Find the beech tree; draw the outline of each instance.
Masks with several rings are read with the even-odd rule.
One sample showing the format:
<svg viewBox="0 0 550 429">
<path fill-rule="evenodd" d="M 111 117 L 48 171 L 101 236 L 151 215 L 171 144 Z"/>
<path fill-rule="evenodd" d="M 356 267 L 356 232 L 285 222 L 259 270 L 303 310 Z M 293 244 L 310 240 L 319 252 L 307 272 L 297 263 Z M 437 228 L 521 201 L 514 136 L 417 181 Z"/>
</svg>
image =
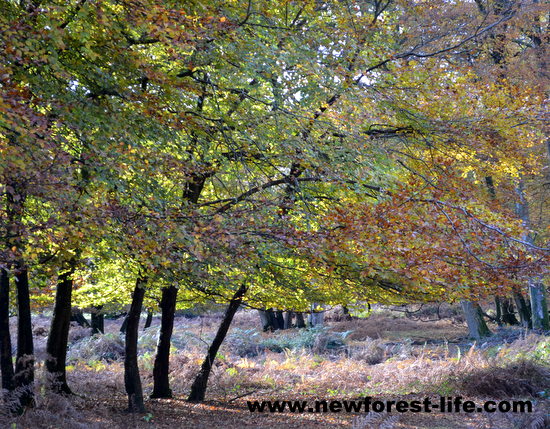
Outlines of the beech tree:
<svg viewBox="0 0 550 429">
<path fill-rule="evenodd" d="M 543 170 L 541 117 L 545 100 L 544 84 L 523 83 L 515 54 L 537 57 L 531 67 L 541 70 L 542 9 L 534 2 L 481 2 L 331 1 L 167 2 L 163 0 L 1 2 L 0 45 L 5 54 L 0 65 L 0 166 L 1 222 L 0 343 L 3 389 L 22 392 L 19 411 L 32 404 L 33 360 L 30 301 L 54 304 L 46 364 L 55 390 L 70 394 L 65 365 L 71 305 L 89 307 L 129 306 L 126 332 L 125 385 L 132 413 L 146 409 L 137 362 L 138 324 L 144 301 L 149 309 L 157 298 L 163 315 L 153 373 L 153 397 L 170 398 L 169 371 L 170 344 L 178 295 L 193 303 L 209 298 L 229 306 L 192 388 L 190 401 L 204 400 L 210 367 L 240 305 L 308 312 L 312 304 L 331 305 L 365 301 L 395 303 L 437 300 L 475 302 L 488 295 L 515 296 L 530 278 L 532 291 L 542 291 L 548 252 L 544 233 L 531 241 L 532 221 L 521 223 L 509 203 L 520 178 L 539 177 Z M 16 280 L 18 324 L 16 367 L 12 365 L 8 306 L 10 277 Z M 514 40 L 501 40 L 505 33 L 532 40 L 529 49 L 504 56 Z M 41 290 L 31 297 L 29 290 L 29 271 Z M 497 193 L 489 196 L 483 181 L 490 176 Z M 543 309 L 541 294 L 531 293 L 534 309 Z"/>
</svg>

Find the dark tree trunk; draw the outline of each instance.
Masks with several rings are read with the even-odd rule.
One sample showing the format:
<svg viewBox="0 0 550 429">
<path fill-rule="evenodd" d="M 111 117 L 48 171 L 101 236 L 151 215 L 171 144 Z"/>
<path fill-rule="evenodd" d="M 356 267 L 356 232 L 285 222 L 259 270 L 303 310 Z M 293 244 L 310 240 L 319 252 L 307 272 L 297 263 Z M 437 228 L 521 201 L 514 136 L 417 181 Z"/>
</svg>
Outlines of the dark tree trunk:
<svg viewBox="0 0 550 429">
<path fill-rule="evenodd" d="M 160 305 L 161 309 L 161 323 L 159 339 L 157 347 L 157 353 L 155 359 L 153 372 L 154 384 L 153 390 L 151 398 L 172 398 L 172 393 L 169 383 L 169 357 L 172 333 L 173 329 L 178 289 L 173 285 L 162 290 L 162 296 Z"/>
<path fill-rule="evenodd" d="M 273 330 L 282 330 L 283 328 L 284 323 L 284 319 L 282 316 L 282 312 L 279 312 L 279 310 L 271 309 L 268 310 L 269 315 L 273 328 Z"/>
<path fill-rule="evenodd" d="M 51 389 L 56 392 L 70 394 L 72 393 L 66 381 L 66 358 L 71 315 L 71 306 L 73 282 L 72 277 L 73 269 L 69 270 L 59 275 L 56 292 L 55 303 L 54 310 L 47 342 L 47 357 L 45 362 L 48 373 L 51 378 L 50 385 Z"/>
<path fill-rule="evenodd" d="M 531 313 L 529 305 L 521 292 L 514 292 L 514 301 L 516 305 L 520 319 L 520 324 L 525 328 L 532 329 Z"/>
<path fill-rule="evenodd" d="M 283 312 L 282 310 L 277 310 L 274 312 L 277 326 L 277 329 L 282 330 L 286 329 L 285 328 Z"/>
<path fill-rule="evenodd" d="M 297 312 L 296 315 L 296 327 L 302 329 L 302 328 L 306 328 L 306 325 L 304 317 L 302 312 Z"/>
<path fill-rule="evenodd" d="M 510 325 L 518 325 L 519 323 L 515 315 L 514 308 L 511 300 L 507 298 L 503 298 L 500 303 L 502 312 L 502 323 Z"/>
<path fill-rule="evenodd" d="M 145 293 L 145 288 L 146 278 L 138 277 L 132 297 L 132 301 L 130 309 L 126 318 L 127 322 L 127 327 L 125 337 L 125 346 L 124 377 L 125 387 L 128 397 L 128 411 L 141 413 L 145 412 L 145 408 L 143 398 L 143 394 L 138 365 L 138 355 L 137 344 L 139 328 L 139 321 Z"/>
<path fill-rule="evenodd" d="M 258 310 L 259 315 L 262 328 L 263 331 L 266 332 L 270 330 L 272 330 L 272 328 L 269 316 L 266 310 Z"/>
<path fill-rule="evenodd" d="M 273 332 L 273 331 L 278 329 L 278 323 L 276 319 L 275 315 L 272 309 L 268 309 L 264 310 L 258 310 L 259 312 L 260 317 L 263 331 L 265 332 L 269 331 Z"/>
<path fill-rule="evenodd" d="M 188 398 L 188 402 L 199 402 L 204 400 L 209 376 L 213 365 L 214 360 L 222 343 L 226 336 L 234 316 L 238 309 L 246 292 L 246 288 L 245 285 L 241 285 L 232 298 L 227 309 L 213 341 L 209 348 L 200 370 L 192 385 L 190 394 Z"/>
<path fill-rule="evenodd" d="M 292 311 L 288 311 L 285 313 L 284 322 L 284 329 L 289 329 L 292 327 L 292 323 L 293 313 Z"/>
<path fill-rule="evenodd" d="M 81 309 L 74 309 L 70 318 L 70 321 L 74 321 L 74 322 L 78 323 L 78 325 L 85 328 L 89 328 L 90 324 L 86 319 Z"/>
<path fill-rule="evenodd" d="M 92 334 L 104 333 L 104 315 L 102 311 L 102 306 L 97 306 L 92 309 L 91 316 L 91 322 Z"/>
<path fill-rule="evenodd" d="M 120 333 L 125 334 L 127 330 L 128 322 L 129 313 L 127 313 L 124 317 L 123 321 L 120 328 Z"/>
<path fill-rule="evenodd" d="M 279 329 L 278 322 L 275 313 L 272 309 L 267 309 L 266 312 L 269 323 L 269 329 L 270 331 L 274 331 Z"/>
<path fill-rule="evenodd" d="M 147 314 L 143 330 L 145 330 L 149 328 L 151 326 L 153 317 L 153 312 L 150 308 L 147 312 Z"/>
<path fill-rule="evenodd" d="M 8 272 L 4 269 L 0 269 L 0 371 L 2 382 L 1 387 L 7 394 L 5 403 L 10 403 L 11 392 L 13 391 L 15 386 L 14 377 L 14 371 L 12 359 L 12 351 L 11 338 L 9 324 L 9 279 Z"/>
<path fill-rule="evenodd" d="M 18 325 L 17 348 L 16 362 L 14 379 L 16 389 L 18 390 L 19 400 L 22 408 L 34 406 L 34 351 L 29 289 L 28 276 L 28 272 L 26 268 L 19 266 L 16 273 L 16 283 L 18 310 Z"/>
</svg>

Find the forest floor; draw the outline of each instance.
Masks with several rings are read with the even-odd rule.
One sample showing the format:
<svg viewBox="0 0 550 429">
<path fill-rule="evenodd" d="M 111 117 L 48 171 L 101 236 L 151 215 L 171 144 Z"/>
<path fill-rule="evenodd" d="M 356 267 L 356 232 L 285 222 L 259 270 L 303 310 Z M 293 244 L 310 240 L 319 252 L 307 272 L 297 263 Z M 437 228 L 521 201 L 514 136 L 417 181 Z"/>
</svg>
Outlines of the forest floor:
<svg viewBox="0 0 550 429">
<path fill-rule="evenodd" d="M 41 386 L 41 365 L 38 371 L 37 408 L 16 419 L 0 416 L 0 427 L 13 429 L 94 428 L 122 429 L 129 428 L 344 428 L 360 429 L 381 428 L 447 428 L 542 429 L 550 426 L 550 340 L 548 336 L 527 334 L 520 329 L 497 330 L 489 340 L 476 344 L 466 338 L 466 329 L 459 316 L 451 314 L 441 320 L 434 320 L 434 314 L 417 313 L 415 320 L 397 311 L 377 310 L 367 319 L 344 320 L 336 311 L 323 329 L 303 330 L 294 329 L 272 333 L 260 332 L 257 312 L 242 311 L 237 314 L 232 328 L 215 364 L 209 384 L 206 403 L 194 404 L 185 401 L 190 385 L 219 322 L 219 314 L 194 318 L 177 317 L 174 333 L 171 366 L 171 382 L 175 399 L 146 401 L 147 413 L 135 415 L 125 412 L 126 403 L 123 375 L 123 343 L 118 331 L 122 319 L 106 321 L 106 334 L 92 337 L 86 328 L 71 327 L 67 380 L 77 395 L 69 398 L 48 394 Z M 479 404 L 486 400 L 532 400 L 534 413 L 393 413 L 389 414 L 363 413 L 251 413 L 245 401 L 284 400 L 338 400 L 361 399 L 367 396 L 380 400 L 422 400 L 427 396 L 437 403 L 440 396 L 462 396 Z M 152 387 L 152 371 L 159 321 L 156 317 L 152 326 L 140 334 L 140 366 L 145 395 L 150 394 Z M 36 317 L 34 321 L 37 360 L 43 360 L 48 317 Z"/>
</svg>

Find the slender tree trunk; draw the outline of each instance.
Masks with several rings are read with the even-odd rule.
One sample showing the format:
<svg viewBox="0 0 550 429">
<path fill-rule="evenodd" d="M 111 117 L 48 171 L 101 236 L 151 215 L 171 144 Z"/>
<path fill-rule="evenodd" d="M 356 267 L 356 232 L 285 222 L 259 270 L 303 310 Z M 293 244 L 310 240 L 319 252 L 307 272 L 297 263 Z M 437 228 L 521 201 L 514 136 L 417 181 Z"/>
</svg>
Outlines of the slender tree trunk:
<svg viewBox="0 0 550 429">
<path fill-rule="evenodd" d="M 59 275 L 56 292 L 55 303 L 54 310 L 47 342 L 47 357 L 45 362 L 48 373 L 51 378 L 50 387 L 54 392 L 68 394 L 72 393 L 66 381 L 66 361 L 68 338 L 71 316 L 71 307 L 73 283 L 72 276 L 74 268 L 72 266 L 71 269 Z"/>
<path fill-rule="evenodd" d="M 284 329 L 290 329 L 292 326 L 293 311 L 286 311 L 284 319 Z"/>
<path fill-rule="evenodd" d="M 520 324 L 525 328 L 532 329 L 531 314 L 530 310 L 529 305 L 521 292 L 514 292 L 514 300 L 520 319 Z"/>
<path fill-rule="evenodd" d="M 102 306 L 97 306 L 92 309 L 91 316 L 91 322 L 92 334 L 104 333 L 104 315 L 102 311 Z"/>
<path fill-rule="evenodd" d="M 17 350 L 14 381 L 16 389 L 18 390 L 19 400 L 22 408 L 34 406 L 34 351 L 29 288 L 27 268 L 21 265 L 17 267 L 16 276 L 16 283 L 18 310 L 18 325 Z"/>
<path fill-rule="evenodd" d="M 296 328 L 302 329 L 306 327 L 306 325 L 303 313 L 301 312 L 296 312 Z"/>
<path fill-rule="evenodd" d="M 226 336 L 234 316 L 240 305 L 246 292 L 246 288 L 244 283 L 236 292 L 230 301 L 224 316 L 213 341 L 209 348 L 200 370 L 192 385 L 190 394 L 188 398 L 188 402 L 199 402 L 204 400 L 209 376 L 213 365 L 214 360 L 222 343 Z"/>
<path fill-rule="evenodd" d="M 143 394 L 138 365 L 138 353 L 137 346 L 140 314 L 142 309 L 145 291 L 146 278 L 138 277 L 135 288 L 133 292 L 131 306 L 127 316 L 127 327 L 125 337 L 125 344 L 124 377 L 125 387 L 128 397 L 128 411 L 141 413 L 145 412 L 145 408 L 143 398 Z"/>
<path fill-rule="evenodd" d="M 12 190 L 6 194 L 6 209 L 8 221 L 6 231 L 11 237 L 8 241 L 8 247 L 14 249 L 16 261 L 14 265 L 18 314 L 17 347 L 14 381 L 19 407 L 18 411 L 23 412 L 25 408 L 34 406 L 34 352 L 28 276 L 28 272 L 20 253 L 23 248 L 23 242 L 22 238 L 24 234 L 23 218 L 26 195 L 26 190 L 18 182 L 7 181 Z"/>
<path fill-rule="evenodd" d="M 146 318 L 143 330 L 145 331 L 147 329 L 151 326 L 153 317 L 153 311 L 150 309 L 148 309 Z"/>
<path fill-rule="evenodd" d="M 550 329 L 548 309 L 545 287 L 541 278 L 531 278 L 529 284 L 531 307 L 532 325 L 533 329 L 545 331 Z"/>
<path fill-rule="evenodd" d="M 484 320 L 481 308 L 478 304 L 471 301 L 462 301 L 461 304 L 465 315 L 470 337 L 478 340 L 484 337 L 490 336 L 491 332 L 488 327 Z"/>
<path fill-rule="evenodd" d="M 10 404 L 13 390 L 15 386 L 14 377 L 14 371 L 12 359 L 12 349 L 9 322 L 9 278 L 7 270 L 0 268 L 0 373 L 2 381 L 1 388 L 6 393 L 5 400 L 5 404 Z"/>
<path fill-rule="evenodd" d="M 497 295 L 495 298 L 495 311 L 496 313 L 495 320 L 499 327 L 503 325 L 502 316 L 502 305 L 499 297 Z"/>
<path fill-rule="evenodd" d="M 160 333 L 157 348 L 157 353 L 155 359 L 153 372 L 154 384 L 153 390 L 151 398 L 172 398 L 172 393 L 169 383 L 169 361 L 171 340 L 173 329 L 177 298 L 178 289 L 173 285 L 162 290 L 162 296 L 160 305 L 161 309 L 161 322 Z"/>
</svg>

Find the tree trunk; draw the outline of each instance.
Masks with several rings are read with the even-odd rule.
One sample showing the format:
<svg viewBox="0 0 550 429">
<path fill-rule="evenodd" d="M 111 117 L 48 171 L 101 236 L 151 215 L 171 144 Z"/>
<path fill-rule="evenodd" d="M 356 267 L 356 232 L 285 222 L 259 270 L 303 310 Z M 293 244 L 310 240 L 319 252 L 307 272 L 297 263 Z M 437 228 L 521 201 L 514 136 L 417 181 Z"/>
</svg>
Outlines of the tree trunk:
<svg viewBox="0 0 550 429">
<path fill-rule="evenodd" d="M 102 311 L 102 306 L 97 306 L 92 309 L 91 316 L 91 320 L 92 336 L 93 334 L 97 334 L 99 333 L 104 334 L 104 315 Z"/>
<path fill-rule="evenodd" d="M 268 309 L 264 310 L 258 310 L 259 312 L 262 325 L 263 332 L 271 331 L 272 332 L 279 329 L 279 324 L 277 318 L 273 309 Z"/>
<path fill-rule="evenodd" d="M 302 329 L 307 327 L 306 326 L 306 325 L 304 317 L 302 312 L 296 312 L 296 328 Z"/>
<path fill-rule="evenodd" d="M 529 282 L 530 297 L 531 305 L 532 327 L 533 329 L 545 331 L 546 330 L 550 330 L 549 318 L 547 301 L 545 287 L 541 278 L 532 278 Z"/>
<path fill-rule="evenodd" d="M 5 400 L 6 405 L 11 403 L 11 392 L 13 392 L 15 386 L 14 377 L 14 371 L 12 359 L 12 349 L 9 322 L 9 278 L 7 270 L 0 268 L 0 373 L 2 381 L 1 388 L 6 393 Z"/>
<path fill-rule="evenodd" d="M 496 315 L 495 316 L 495 320 L 499 327 L 501 327 L 503 325 L 502 316 L 502 305 L 499 297 L 497 295 L 495 298 L 495 311 Z"/>
<path fill-rule="evenodd" d="M 127 313 L 124 317 L 123 321 L 120 328 L 120 333 L 125 334 L 127 330 L 128 323 L 128 319 L 129 313 Z"/>
<path fill-rule="evenodd" d="M 73 282 L 72 277 L 74 267 L 68 270 L 59 275 L 56 292 L 54 310 L 47 342 L 47 357 L 45 362 L 50 378 L 50 389 L 58 393 L 72 394 L 66 380 L 66 361 L 68 338 L 71 316 L 71 306 Z"/>
<path fill-rule="evenodd" d="M 139 328 L 139 321 L 145 293 L 146 278 L 138 277 L 132 297 L 132 301 L 130 309 L 126 318 L 127 322 L 127 327 L 125 337 L 125 344 L 124 377 L 125 387 L 128 397 L 128 411 L 141 413 L 145 412 L 145 408 L 143 398 L 143 394 L 138 365 L 138 355 L 137 344 Z"/>
<path fill-rule="evenodd" d="M 268 317 L 270 329 L 272 331 L 278 330 L 279 328 L 278 321 L 275 313 L 273 309 L 269 308 L 271 309 L 267 309 L 266 312 Z"/>
<path fill-rule="evenodd" d="M 86 319 L 81 309 L 76 308 L 71 311 L 72 314 L 70 318 L 70 321 L 74 321 L 74 322 L 78 323 L 78 325 L 84 328 L 89 328 L 90 324 Z"/>
<path fill-rule="evenodd" d="M 520 324 L 525 328 L 532 329 L 531 312 L 528 304 L 521 292 L 514 292 L 514 301 L 516 305 L 520 319 Z"/>
<path fill-rule="evenodd" d="M 143 330 L 145 331 L 147 329 L 151 326 L 153 317 L 153 311 L 150 309 L 148 309 L 146 318 Z"/>
<path fill-rule="evenodd" d="M 272 330 L 272 328 L 269 316 L 266 310 L 258 310 L 258 311 L 260 318 L 262 329 L 265 332 L 269 331 L 267 330 Z"/>
<path fill-rule="evenodd" d="M 515 315 L 514 308 L 512 301 L 508 298 L 503 298 L 501 301 L 502 321 L 504 324 L 513 325 L 518 325 L 519 323 Z"/>
<path fill-rule="evenodd" d="M 483 317 L 482 311 L 480 306 L 476 303 L 471 301 L 462 301 L 461 304 L 465 315 L 470 337 L 478 340 L 484 337 L 490 336 L 491 332 L 487 326 Z"/>
<path fill-rule="evenodd" d="M 283 329 L 289 329 L 292 327 L 292 323 L 293 313 L 292 311 L 286 311 L 284 319 L 284 325 Z"/>
<path fill-rule="evenodd" d="M 161 324 L 159 337 L 153 371 L 154 385 L 151 398 L 172 398 L 172 393 L 169 383 L 169 360 L 171 340 L 173 329 L 178 289 L 173 285 L 162 290 L 162 296 L 160 305 L 161 309 Z"/>
<path fill-rule="evenodd" d="M 285 326 L 283 312 L 282 310 L 276 310 L 274 313 L 277 326 L 277 329 L 282 330 L 286 329 L 285 328 Z"/>
<path fill-rule="evenodd" d="M 213 365 L 214 360 L 222 343 L 226 336 L 234 316 L 238 309 L 246 292 L 246 288 L 244 283 L 236 292 L 232 298 L 227 309 L 213 341 L 209 348 L 200 370 L 192 385 L 190 394 L 188 398 L 188 402 L 199 402 L 204 400 L 209 376 Z"/>
<path fill-rule="evenodd" d="M 34 406 L 34 352 L 29 287 L 27 269 L 20 265 L 17 269 L 16 276 L 17 303 L 18 305 L 18 324 L 17 351 L 14 380 L 16 389 L 18 390 L 19 400 L 22 408 Z"/>
<path fill-rule="evenodd" d="M 544 285 L 540 277 L 535 276 L 528 280 L 531 309 L 531 325 L 532 329 L 542 330 L 546 330 L 550 329 L 549 323 L 548 312 L 545 289 Z M 523 223 L 526 228 L 531 226 L 528 203 L 525 197 L 523 180 L 520 180 L 517 190 L 519 201 L 516 210 Z M 533 237 L 529 234 L 527 234 L 526 239 L 529 243 L 533 243 Z M 550 143 L 548 146 L 548 154 L 550 160 Z"/>
</svg>

